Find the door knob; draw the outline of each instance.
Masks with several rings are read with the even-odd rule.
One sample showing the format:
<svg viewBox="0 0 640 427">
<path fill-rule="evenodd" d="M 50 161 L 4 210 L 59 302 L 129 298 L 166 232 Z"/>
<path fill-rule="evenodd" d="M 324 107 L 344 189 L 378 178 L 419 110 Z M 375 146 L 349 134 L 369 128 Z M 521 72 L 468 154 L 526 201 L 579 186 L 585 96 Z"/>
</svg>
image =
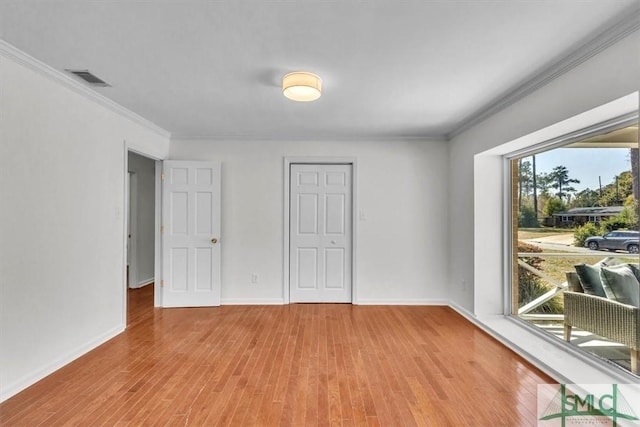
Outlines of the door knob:
<svg viewBox="0 0 640 427">
<path fill-rule="evenodd" d="M 216 244 L 218 241 L 218 239 L 214 237 L 214 238 L 211 239 L 211 243 L 214 244 Z"/>
<path fill-rule="evenodd" d="M 336 244 L 336 241 L 335 240 L 331 240 L 331 244 Z"/>
</svg>

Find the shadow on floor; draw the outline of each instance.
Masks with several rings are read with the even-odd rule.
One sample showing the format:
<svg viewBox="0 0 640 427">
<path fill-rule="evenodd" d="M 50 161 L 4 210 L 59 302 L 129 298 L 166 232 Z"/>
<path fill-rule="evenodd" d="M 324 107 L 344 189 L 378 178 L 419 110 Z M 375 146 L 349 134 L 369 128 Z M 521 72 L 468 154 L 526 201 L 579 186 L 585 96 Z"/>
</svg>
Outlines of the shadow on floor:
<svg viewBox="0 0 640 427">
<path fill-rule="evenodd" d="M 571 343 L 585 351 L 607 361 L 615 364 L 630 372 L 630 355 L 629 348 L 621 344 L 613 342 L 583 330 L 573 328 L 571 336 Z M 536 324 L 536 326 L 549 333 L 558 337 L 559 339 L 564 340 L 563 325 L 553 324 Z"/>
</svg>

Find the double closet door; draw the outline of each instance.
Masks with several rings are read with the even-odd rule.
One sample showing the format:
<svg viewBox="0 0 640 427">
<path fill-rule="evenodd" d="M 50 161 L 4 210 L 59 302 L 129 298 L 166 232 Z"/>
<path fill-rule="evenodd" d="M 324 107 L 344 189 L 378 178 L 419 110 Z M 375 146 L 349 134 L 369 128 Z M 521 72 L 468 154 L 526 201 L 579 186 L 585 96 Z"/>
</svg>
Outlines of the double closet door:
<svg viewBox="0 0 640 427">
<path fill-rule="evenodd" d="M 352 165 L 343 164 L 292 164 L 290 174 L 290 263 L 290 302 L 352 302 Z"/>
</svg>

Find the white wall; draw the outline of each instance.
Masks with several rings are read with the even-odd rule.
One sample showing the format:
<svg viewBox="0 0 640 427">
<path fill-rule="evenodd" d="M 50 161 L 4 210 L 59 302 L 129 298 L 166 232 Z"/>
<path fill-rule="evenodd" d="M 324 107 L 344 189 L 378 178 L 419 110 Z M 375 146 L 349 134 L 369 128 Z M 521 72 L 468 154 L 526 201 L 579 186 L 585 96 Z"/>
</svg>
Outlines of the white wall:
<svg viewBox="0 0 640 427">
<path fill-rule="evenodd" d="M 615 116 L 611 111 L 623 114 L 638 109 L 637 92 L 640 88 L 640 34 L 636 32 L 603 51 L 530 95 L 453 139 L 449 151 L 450 208 L 451 215 L 449 236 L 451 241 L 449 270 L 452 303 L 510 347 L 526 355 L 535 363 L 559 380 L 570 383 L 595 383 L 628 382 L 629 378 L 615 369 L 607 369 L 562 343 L 505 318 L 503 298 L 504 282 L 503 272 L 504 246 L 503 194 L 506 177 L 502 174 L 500 157 L 508 147 L 520 148 L 530 143 L 538 143 L 567 133 Z M 471 260 L 459 264 L 456 259 Z"/>
<path fill-rule="evenodd" d="M 130 287 L 135 288 L 154 282 L 155 219 L 155 161 L 129 151 L 128 162 L 128 170 L 135 174 L 136 196 L 135 206 L 136 204 L 135 232 L 131 238 L 135 240 L 135 269 L 130 269 Z"/>
<path fill-rule="evenodd" d="M 124 229 L 125 141 L 142 151 L 148 150 L 159 156 L 168 151 L 169 140 L 128 119 L 66 85 L 51 71 L 52 78 L 34 70 L 45 66 L 27 66 L 11 58 L 20 57 L 20 52 L 0 46 L 0 128 L 1 134 L 0 159 L 0 400 L 7 398 L 124 329 Z"/>
<path fill-rule="evenodd" d="M 284 158 L 302 156 L 350 156 L 358 158 L 358 208 L 368 219 L 358 221 L 357 250 L 358 303 L 446 303 L 448 297 L 447 256 L 447 147 L 445 142 L 389 141 L 278 142 L 274 141 L 218 142 L 203 140 L 172 141 L 170 158 L 178 160 L 222 160 L 222 303 L 281 303 L 283 299 L 283 234 Z M 251 273 L 259 274 L 259 284 L 251 284 Z"/>
</svg>

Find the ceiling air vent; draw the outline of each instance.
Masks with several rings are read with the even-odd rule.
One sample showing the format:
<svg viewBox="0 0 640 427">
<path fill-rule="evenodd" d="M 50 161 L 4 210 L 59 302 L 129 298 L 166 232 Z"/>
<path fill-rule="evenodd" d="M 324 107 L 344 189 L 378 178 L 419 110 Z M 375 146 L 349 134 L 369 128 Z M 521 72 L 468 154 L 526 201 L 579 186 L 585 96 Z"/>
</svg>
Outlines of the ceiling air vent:
<svg viewBox="0 0 640 427">
<path fill-rule="evenodd" d="M 110 85 L 87 70 L 74 70 L 66 69 L 66 71 L 76 76 L 93 86 L 106 87 L 110 87 Z"/>
</svg>

